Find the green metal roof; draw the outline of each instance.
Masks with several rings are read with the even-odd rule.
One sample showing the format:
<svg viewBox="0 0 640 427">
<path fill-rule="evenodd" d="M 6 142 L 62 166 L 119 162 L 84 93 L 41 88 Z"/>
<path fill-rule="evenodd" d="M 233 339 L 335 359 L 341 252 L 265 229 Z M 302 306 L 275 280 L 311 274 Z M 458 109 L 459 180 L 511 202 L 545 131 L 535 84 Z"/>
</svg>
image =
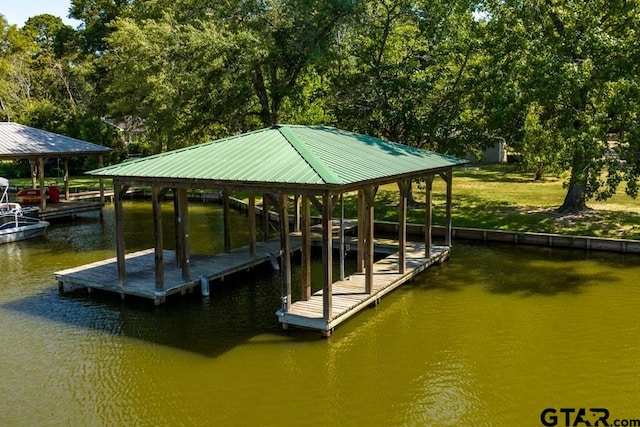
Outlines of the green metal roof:
<svg viewBox="0 0 640 427">
<path fill-rule="evenodd" d="M 446 168 L 467 162 L 461 159 L 326 126 L 276 125 L 268 128 L 114 165 L 95 170 L 87 173 L 97 176 L 136 179 L 194 180 L 254 184 L 281 184 L 307 186 L 341 186 Z"/>
</svg>

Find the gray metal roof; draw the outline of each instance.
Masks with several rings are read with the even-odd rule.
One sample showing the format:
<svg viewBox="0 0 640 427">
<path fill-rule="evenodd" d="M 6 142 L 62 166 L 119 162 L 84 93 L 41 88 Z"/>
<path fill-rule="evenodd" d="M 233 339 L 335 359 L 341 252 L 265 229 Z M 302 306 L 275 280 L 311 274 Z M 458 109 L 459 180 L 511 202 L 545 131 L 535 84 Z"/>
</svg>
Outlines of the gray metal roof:
<svg viewBox="0 0 640 427">
<path fill-rule="evenodd" d="M 11 122 L 0 122 L 0 158 L 7 158 L 12 159 L 47 156 L 58 157 L 78 156 L 85 155 L 106 153 L 111 150 L 109 148 L 77 139 L 42 130 Z"/>
<path fill-rule="evenodd" d="M 193 183 L 205 181 L 222 185 L 226 183 L 253 185 L 266 184 L 308 187 L 347 186 L 363 182 L 374 182 L 390 181 L 399 177 L 423 174 L 428 171 L 441 170 L 467 162 L 457 158 L 330 127 L 319 126 L 277 125 L 262 130 L 218 140 L 102 168 L 87 173 L 97 176 L 125 178 L 137 182 L 147 180 L 165 181 L 186 180 Z"/>
</svg>

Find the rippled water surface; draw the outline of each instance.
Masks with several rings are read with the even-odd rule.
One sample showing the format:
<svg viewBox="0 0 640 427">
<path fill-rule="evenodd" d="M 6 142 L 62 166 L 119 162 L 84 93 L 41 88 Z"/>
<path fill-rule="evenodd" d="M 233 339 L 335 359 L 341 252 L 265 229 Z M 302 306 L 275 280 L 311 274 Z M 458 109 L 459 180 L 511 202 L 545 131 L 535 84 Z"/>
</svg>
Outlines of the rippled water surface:
<svg viewBox="0 0 640 427">
<path fill-rule="evenodd" d="M 274 312 L 279 308 L 279 274 L 265 267 L 213 285 L 208 300 L 197 295 L 171 298 L 165 306 L 156 307 L 149 301 L 95 292 L 89 296 L 82 288 L 59 296 L 52 272 L 114 256 L 113 211 L 107 206 L 104 221 L 94 217 L 53 225 L 44 239 L 0 245 L 0 425 L 44 426 L 49 425 L 426 425 L 443 426 L 482 425 L 515 426 L 540 425 L 540 412 L 547 407 L 605 407 L 617 418 L 640 418 L 640 256 L 494 245 L 488 246 L 456 241 L 450 262 L 431 269 L 384 299 L 378 307 L 365 311 L 337 329 L 334 336 L 324 341 L 317 333 L 299 330 L 281 331 Z M 191 245 L 194 252 L 220 251 L 222 222 L 217 207 L 191 205 Z M 127 251 L 150 248 L 153 240 L 149 202 L 126 203 Z M 233 245 L 240 246 L 246 241 L 244 217 L 234 213 Z"/>
</svg>

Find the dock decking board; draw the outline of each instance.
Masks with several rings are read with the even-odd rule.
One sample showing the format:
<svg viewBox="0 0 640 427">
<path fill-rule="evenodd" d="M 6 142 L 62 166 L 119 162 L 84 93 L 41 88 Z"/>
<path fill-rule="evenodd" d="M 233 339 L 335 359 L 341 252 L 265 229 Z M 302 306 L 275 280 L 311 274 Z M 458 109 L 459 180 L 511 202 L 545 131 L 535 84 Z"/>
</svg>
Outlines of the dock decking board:
<svg viewBox="0 0 640 427">
<path fill-rule="evenodd" d="M 79 286 L 118 293 L 123 296 L 130 295 L 153 299 L 157 304 L 163 302 L 166 296 L 184 292 L 200 285 L 200 277 L 205 276 L 209 280 L 219 279 L 269 261 L 268 255 L 279 256 L 280 250 L 279 238 L 264 242 L 257 242 L 255 255 L 251 256 L 247 246 L 235 249 L 230 252 L 213 255 L 192 254 L 190 258 L 190 281 L 183 281 L 182 270 L 176 265 L 175 252 L 171 250 L 163 250 L 163 262 L 165 286 L 163 292 L 157 292 L 155 288 L 154 265 L 154 249 L 148 249 L 126 255 L 126 285 L 120 286 L 118 282 L 117 259 L 112 258 L 77 267 L 71 268 L 54 273 L 61 290 L 66 286 Z M 281 310 L 275 312 L 282 324 L 317 330 L 328 336 L 334 328 L 368 306 L 375 304 L 385 295 L 408 281 L 433 264 L 442 262 L 449 257 L 449 246 L 432 246 L 429 257 L 425 257 L 424 243 L 407 243 L 407 267 L 403 275 L 398 272 L 399 254 L 396 247 L 396 252 L 374 263 L 373 288 L 371 294 L 365 293 L 365 273 L 357 273 L 332 284 L 332 308 L 330 320 L 323 319 L 323 290 L 314 293 L 309 300 L 293 302 L 286 313 Z M 300 250 L 301 238 L 292 232 L 291 239 L 292 252 Z M 388 252 L 393 242 L 389 240 L 382 240 L 380 247 L 376 241 L 376 252 L 381 249 Z"/>
<path fill-rule="evenodd" d="M 276 312 L 280 322 L 284 324 L 317 330 L 329 335 L 334 328 L 368 306 L 376 303 L 382 297 L 408 281 L 435 263 L 440 263 L 448 258 L 450 250 L 449 246 L 432 246 L 429 257 L 425 257 L 424 244 L 410 243 L 407 247 L 407 265 L 404 275 L 398 272 L 399 253 L 397 252 L 375 263 L 373 270 L 373 288 L 371 294 L 365 293 L 365 273 L 357 273 L 332 284 L 332 308 L 330 319 L 323 319 L 323 299 L 322 290 L 313 294 L 310 300 L 294 302 L 285 313 L 281 310 Z"/>
<path fill-rule="evenodd" d="M 190 258 L 190 281 L 183 281 L 181 268 L 176 265 L 175 252 L 171 250 L 163 250 L 164 292 L 157 293 L 155 287 L 154 264 L 154 249 L 149 249 L 125 255 L 126 269 L 126 283 L 122 287 L 118 282 L 117 261 L 116 257 L 53 273 L 61 288 L 65 285 L 75 285 L 114 292 L 124 295 L 133 295 L 152 299 L 158 303 L 165 297 L 172 294 L 185 291 L 199 285 L 201 276 L 205 276 L 209 280 L 215 280 L 269 261 L 268 254 L 278 255 L 280 249 L 280 241 L 275 239 L 265 242 L 258 242 L 256 246 L 256 255 L 251 256 L 247 247 L 238 248 L 230 252 L 213 255 L 192 254 Z M 297 251 L 301 244 L 297 238 L 292 238 L 292 248 Z"/>
</svg>

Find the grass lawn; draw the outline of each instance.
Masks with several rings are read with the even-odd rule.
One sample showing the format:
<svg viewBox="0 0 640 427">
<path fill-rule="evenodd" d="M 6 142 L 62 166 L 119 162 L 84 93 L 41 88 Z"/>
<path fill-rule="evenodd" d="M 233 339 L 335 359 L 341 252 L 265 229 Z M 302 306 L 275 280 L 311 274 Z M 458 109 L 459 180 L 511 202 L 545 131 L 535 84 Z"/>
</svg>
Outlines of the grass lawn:
<svg viewBox="0 0 640 427">
<path fill-rule="evenodd" d="M 554 210 L 563 203 L 566 191 L 563 187 L 564 178 L 549 177 L 537 182 L 533 181 L 533 175 L 520 173 L 513 166 L 492 165 L 476 167 L 470 166 L 455 171 L 453 182 L 453 226 L 519 231 L 542 232 L 615 238 L 640 239 L 640 200 L 635 200 L 625 194 L 621 188 L 616 195 L 606 202 L 588 202 L 589 210 L 576 215 L 560 215 Z M 381 220 L 397 220 L 398 193 L 394 185 L 380 188 L 376 201 L 385 203 L 376 206 L 376 217 Z M 434 182 L 434 224 L 444 224 L 445 196 L 446 188 L 443 180 L 436 178 Z M 419 205 L 410 211 L 410 222 L 423 222 L 424 208 Z M 424 203 L 424 190 L 414 184 L 414 194 L 416 201 Z"/>
<path fill-rule="evenodd" d="M 453 188 L 453 226 L 518 231 L 543 232 L 616 238 L 640 239 L 640 200 L 635 200 L 626 195 L 622 187 L 613 198 L 603 202 L 588 202 L 589 210 L 575 215 L 560 215 L 555 210 L 563 201 L 566 191 L 563 187 L 564 178 L 547 177 L 541 181 L 535 182 L 532 174 L 522 174 L 510 165 L 486 165 L 480 166 L 468 166 L 454 171 Z M 396 185 L 388 185 L 380 188 L 376 196 L 375 220 L 397 221 L 398 203 L 398 190 Z M 433 213 L 434 225 L 444 225 L 446 191 L 444 181 L 437 177 L 434 181 L 433 201 L 434 205 Z M 416 204 L 409 209 L 409 222 L 424 223 L 424 187 L 414 182 L 413 191 Z M 72 191 L 98 190 L 98 180 L 84 176 L 70 178 Z M 345 194 L 345 216 L 355 218 L 357 211 L 357 197 L 355 193 Z M 11 179 L 12 186 L 30 187 L 30 178 Z M 105 180 L 105 188 L 111 188 L 112 180 Z M 236 194 L 240 198 L 246 198 L 245 194 Z M 63 185 L 60 178 L 58 185 Z M 338 206 L 333 215 L 338 213 Z"/>
</svg>

